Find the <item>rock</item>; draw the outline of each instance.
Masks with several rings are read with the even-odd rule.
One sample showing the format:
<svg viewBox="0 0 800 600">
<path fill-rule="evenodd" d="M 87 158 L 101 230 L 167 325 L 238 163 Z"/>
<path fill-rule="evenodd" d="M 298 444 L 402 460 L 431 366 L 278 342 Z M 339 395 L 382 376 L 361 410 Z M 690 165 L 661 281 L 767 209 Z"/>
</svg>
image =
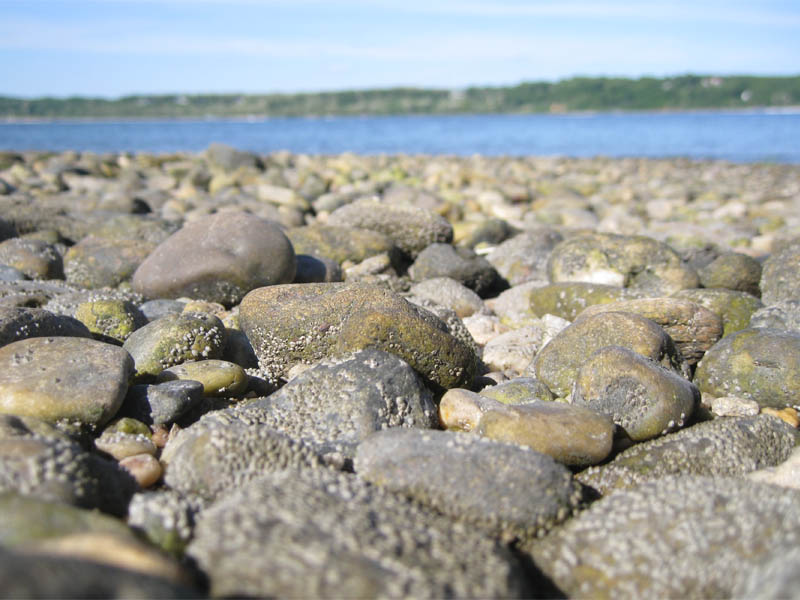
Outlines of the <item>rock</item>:
<svg viewBox="0 0 800 600">
<path fill-rule="evenodd" d="M 462 319 L 463 324 L 477 345 L 483 346 L 496 337 L 501 334 L 509 331 L 509 327 L 502 324 L 499 317 L 487 314 L 474 314 Z"/>
<path fill-rule="evenodd" d="M 548 260 L 548 275 L 551 282 L 581 282 L 635 288 L 653 295 L 667 296 L 679 290 L 699 287 L 699 278 L 695 271 L 683 263 L 679 255 L 671 248 L 665 244 L 644 236 L 627 236 L 604 233 L 591 233 L 571 237 L 559 243 L 553 250 Z"/>
<path fill-rule="evenodd" d="M 248 384 L 248 376 L 244 369 L 237 364 L 222 360 L 211 359 L 187 362 L 165 369 L 158 374 L 158 381 L 163 382 L 177 380 L 190 380 L 200 382 L 203 386 L 203 395 L 217 397 L 228 397 L 241 395 L 246 391 Z"/>
<path fill-rule="evenodd" d="M 155 248 L 155 244 L 139 240 L 103 238 L 90 235 L 84 238 L 65 253 L 64 260 L 64 271 L 67 281 L 72 284 L 86 288 L 95 289 L 105 287 L 115 287 L 131 278 L 137 268 Z"/>
<path fill-rule="evenodd" d="M 91 426 L 101 426 L 114 416 L 121 405 L 128 387 L 128 381 L 133 372 L 133 362 L 127 352 L 115 346 L 85 338 L 65 337 L 47 337 L 22 340 L 0 347 L 0 412 L 38 418 L 48 422 L 75 421 Z"/>
<path fill-rule="evenodd" d="M 417 283 L 411 287 L 410 291 L 412 295 L 430 300 L 442 305 L 454 311 L 459 318 L 464 318 L 477 313 L 482 313 L 486 311 L 486 307 L 480 296 L 463 284 L 449 277 L 435 277 Z"/>
<path fill-rule="evenodd" d="M 415 307 L 391 292 L 370 285 L 329 283 L 276 286 L 261 288 L 248 294 L 240 304 L 240 325 L 253 346 L 266 379 L 274 383 L 296 363 L 310 364 L 324 357 L 341 356 L 370 346 L 395 354 L 407 362 L 431 384 L 441 388 L 455 387 L 472 380 L 476 366 L 476 358 L 473 350 L 446 331 L 446 326 L 437 318 L 426 311 Z"/>
<path fill-rule="evenodd" d="M 371 199 L 366 199 L 353 202 L 336 209 L 328 216 L 327 225 L 354 227 L 376 231 L 385 235 L 402 251 L 413 259 L 431 243 L 450 243 L 453 238 L 453 230 L 448 220 L 429 210 L 413 206 L 383 204 Z"/>
<path fill-rule="evenodd" d="M 260 168 L 262 165 L 261 161 L 255 154 L 238 150 L 230 146 L 219 143 L 211 143 L 205 151 L 205 157 L 212 169 L 217 169 L 224 172 L 233 172 L 242 167 L 249 168 Z"/>
<path fill-rule="evenodd" d="M 533 590 L 526 587 L 519 565 L 499 544 L 466 526 L 429 513 L 400 497 L 367 484 L 355 476 L 318 470 L 306 473 L 280 472 L 266 475 L 237 490 L 200 515 L 195 537 L 187 552 L 209 576 L 212 597 L 234 596 L 271 597 L 510 597 L 533 596 Z"/>
<path fill-rule="evenodd" d="M 482 389 L 479 393 L 483 396 L 496 400 L 504 404 L 526 404 L 538 401 L 553 401 L 552 394 L 545 384 L 533 378 L 525 377 L 519 377 Z"/>
<path fill-rule="evenodd" d="M 439 404 L 439 419 L 442 426 L 447 430 L 468 432 L 476 430 L 484 414 L 492 410 L 503 410 L 503 404 L 497 400 L 469 390 L 460 388 L 454 388 L 447 391 L 442 397 Z"/>
<path fill-rule="evenodd" d="M 0 218 L 0 242 L 4 241 L 11 238 L 17 237 L 18 233 L 15 226 L 11 223 L 5 219 Z"/>
<path fill-rule="evenodd" d="M 774 466 L 768 467 L 751 472 L 746 475 L 748 479 L 778 486 L 800 490 L 800 448 L 795 448 L 791 453 L 786 460 Z"/>
<path fill-rule="evenodd" d="M 697 271 L 703 288 L 722 288 L 745 292 L 757 297 L 761 295 L 759 287 L 762 273 L 762 266 L 756 259 L 744 254 L 732 252 L 722 254 L 710 263 Z"/>
<path fill-rule="evenodd" d="M 286 469 L 320 468 L 324 466 L 317 454 L 308 446 L 266 426 L 251 425 L 234 415 L 212 412 L 193 425 L 180 431 L 164 448 L 161 459 L 166 465 L 165 482 L 170 488 L 185 494 L 195 494 L 207 500 L 213 500 L 270 471 Z"/>
<path fill-rule="evenodd" d="M 675 298 L 643 298 L 592 305 L 588 307 L 578 315 L 578 318 L 610 311 L 635 313 L 651 320 L 661 326 L 674 342 L 681 355 L 690 365 L 694 365 L 702 358 L 703 354 L 721 338 L 723 333 L 723 324 L 720 316 L 708 309 L 691 301 Z"/>
<path fill-rule="evenodd" d="M 783 330 L 748 328 L 739 331 L 722 339 L 708 351 L 697 367 L 694 380 L 702 392 L 716 397 L 732 395 L 757 401 L 760 406 L 780 408 L 797 404 L 800 393 L 800 332 Z"/>
<path fill-rule="evenodd" d="M 798 413 L 796 409 L 792 407 L 787 407 L 780 409 L 769 407 L 762 407 L 759 414 L 771 415 L 781 419 L 792 427 L 796 428 L 800 427 L 800 418 L 798 418 Z"/>
<path fill-rule="evenodd" d="M 135 330 L 146 324 L 146 318 L 133 303 L 123 300 L 112 299 L 85 302 L 78 305 L 75 314 L 75 318 L 86 326 L 95 339 L 109 343 L 118 344 L 123 344 Z"/>
<path fill-rule="evenodd" d="M 394 264 L 399 264 L 399 251 L 391 239 L 385 235 L 376 231 L 353 227 L 315 224 L 313 225 L 289 229 L 286 234 L 293 246 L 296 253 L 332 259 L 340 264 L 347 262 L 359 263 L 370 257 L 384 254 L 390 257 L 390 261 Z"/>
<path fill-rule="evenodd" d="M 59 314 L 74 317 L 79 305 L 85 302 L 92 302 L 102 300 L 118 300 L 130 302 L 135 305 L 139 305 L 143 300 L 141 296 L 129 290 L 105 288 L 94 290 L 88 290 L 76 288 L 67 288 L 62 292 L 54 294 L 43 306 L 46 310 Z"/>
<path fill-rule="evenodd" d="M 796 567 L 800 559 L 800 553 L 795 547 L 786 551 L 782 549 L 771 553 L 768 558 L 761 560 L 760 564 L 749 570 L 745 580 L 737 584 L 731 596 L 738 598 L 753 598 L 777 600 L 794 597 L 800 580 Z"/>
<path fill-rule="evenodd" d="M 800 493 L 740 479 L 683 476 L 667 478 L 614 494 L 599 501 L 545 540 L 530 547 L 533 561 L 566 595 L 582 597 L 653 597 L 676 598 L 744 597 L 736 594 L 748 577 L 767 558 L 784 554 L 795 547 L 800 530 L 798 525 Z"/>
<path fill-rule="evenodd" d="M 556 524 L 566 519 L 582 500 L 582 490 L 573 480 L 571 472 L 547 456 L 515 445 L 500 443 L 461 433 L 433 431 L 394 430 L 375 433 L 359 445 L 355 461 L 356 474 L 368 481 L 393 492 L 400 493 L 429 506 L 457 520 L 473 524 L 506 539 L 540 537 Z"/>
<path fill-rule="evenodd" d="M 794 242 L 787 245 L 773 254 L 764 262 L 762 275 L 760 283 L 760 287 L 764 304 L 771 305 L 786 300 L 796 300 L 800 295 L 800 243 L 793 239 Z"/>
<path fill-rule="evenodd" d="M 335 261 L 329 258 L 323 257 L 319 258 L 299 253 L 296 257 L 296 273 L 293 283 L 305 283 L 336 282 L 343 281 L 344 276 L 340 265 Z"/>
<path fill-rule="evenodd" d="M 193 536 L 195 520 L 200 511 L 206 508 L 206 502 L 197 496 L 180 494 L 173 490 L 163 488 L 156 491 L 140 491 L 132 497 L 128 511 L 128 525 L 144 535 L 147 540 L 171 555 L 182 556 L 186 546 Z"/>
<path fill-rule="evenodd" d="M 290 242 L 276 225 L 247 213 L 226 211 L 190 222 L 158 246 L 137 269 L 133 276 L 133 288 L 148 298 L 175 298 L 184 296 L 218 302 L 228 305 L 236 304 L 249 291 L 261 286 L 288 283 L 294 280 L 296 264 L 294 251 Z"/>
<path fill-rule="evenodd" d="M 514 234 L 516 230 L 506 221 L 502 219 L 491 218 L 480 222 L 461 222 L 454 225 L 454 236 L 453 243 L 474 249 L 479 246 L 494 246 L 502 242 Z"/>
<path fill-rule="evenodd" d="M 187 313 L 178 315 L 169 315 L 156 320 L 134 331 L 123 344 L 123 348 L 129 352 L 134 359 L 137 377 L 155 376 L 165 369 L 189 360 L 220 358 L 225 345 L 225 327 L 219 319 L 207 313 Z"/>
<path fill-rule="evenodd" d="M 18 269 L 11 266 L 5 265 L 0 265 L 0 281 L 23 281 L 29 279 L 23 272 Z"/>
<path fill-rule="evenodd" d="M 235 411 L 238 418 L 274 429 L 309 445 L 329 462 L 341 464 L 352 460 L 357 445 L 370 434 L 383 429 L 396 427 L 429 429 L 439 425 L 431 393 L 412 369 L 403 361 L 391 354 L 373 349 L 366 349 L 347 357 L 323 361 L 303 372 L 270 396 L 248 403 Z"/>
<path fill-rule="evenodd" d="M 543 228 L 539 230 L 523 232 L 503 242 L 487 255 L 486 259 L 510 285 L 514 286 L 529 281 L 547 279 L 547 261 L 554 247 L 564 239 L 562 234 L 553 229 Z"/>
<path fill-rule="evenodd" d="M 0 346 L 4 346 L 13 342 L 34 337 L 91 337 L 91 332 L 79 320 L 69 317 L 54 314 L 44 309 L 15 306 L 0 306 Z"/>
<path fill-rule="evenodd" d="M 753 314 L 763 306 L 762 301 L 748 293 L 718 288 L 719 289 L 691 289 L 683 290 L 675 294 L 676 298 L 688 300 L 707 308 L 721 317 L 723 324 L 723 336 L 727 336 L 747 327 Z"/>
<path fill-rule="evenodd" d="M 477 255 L 470 249 L 463 247 L 454 247 L 449 244 L 435 243 L 429 245 L 417 255 L 416 259 L 409 269 L 409 274 L 414 282 L 418 282 L 434 278 L 446 277 L 456 280 L 475 292 L 479 295 L 488 295 L 498 282 L 498 274 L 487 260 Z"/>
<path fill-rule="evenodd" d="M 500 334 L 486 343 L 482 353 L 482 360 L 490 369 L 501 371 L 509 370 L 519 373 L 523 373 L 536 355 L 558 332 L 569 324 L 568 322 L 549 315 L 551 319 L 540 319 L 538 323 Z"/>
<path fill-rule="evenodd" d="M 672 475 L 697 475 L 713 477 L 740 476 L 755 470 L 776 465 L 785 460 L 793 450 L 796 435 L 792 428 L 778 419 L 767 416 L 750 417 L 726 417 L 700 423 L 679 431 L 650 441 L 638 444 L 624 451 L 608 464 L 597 467 L 591 467 L 577 476 L 580 481 L 606 494 L 618 489 L 627 489 L 653 479 L 659 479 Z"/>
<path fill-rule="evenodd" d="M 96 448 L 101 451 L 109 455 L 118 461 L 130 456 L 141 454 L 149 454 L 154 456 L 157 452 L 157 448 L 150 438 L 140 433 L 136 434 L 117 431 L 109 431 L 107 430 L 99 437 L 94 442 Z"/>
<path fill-rule="evenodd" d="M 52 245 L 39 240 L 15 237 L 0 243 L 0 263 L 17 269 L 32 279 L 64 279 L 63 262 L 61 256 Z"/>
<path fill-rule="evenodd" d="M 650 320 L 633 313 L 609 312 L 579 319 L 556 335 L 536 356 L 533 365 L 537 378 L 546 384 L 555 395 L 563 398 L 569 394 L 581 366 L 593 352 L 607 346 L 622 346 L 678 372 L 688 374 L 688 366 L 676 350 L 672 341 L 663 329 Z"/>
<path fill-rule="evenodd" d="M 44 438 L 53 438 L 68 442 L 72 441 L 70 437 L 52 424 L 33 417 L 0 414 L 0 439 L 35 435 Z"/>
<path fill-rule="evenodd" d="M 594 352 L 580 367 L 571 396 L 571 403 L 589 408 L 612 419 L 616 425 L 620 426 L 631 440 L 639 442 L 676 430 L 688 422 L 700 400 L 700 393 L 696 386 L 676 373 L 629 349 L 618 346 L 607 346 Z"/>
<path fill-rule="evenodd" d="M 182 381 L 178 380 L 152 385 L 142 384 L 130 386 L 119 414 L 130 416 L 149 424 L 170 425 L 200 402 L 204 389 L 203 384 L 198 381 Z"/>
<path fill-rule="evenodd" d="M 749 327 L 754 328 L 770 328 L 800 331 L 800 299 L 784 300 L 756 310 L 752 315 L 749 323 Z"/>
<path fill-rule="evenodd" d="M 712 413 L 717 416 L 754 416 L 759 414 L 760 408 L 758 403 L 752 400 L 731 396 L 716 397 L 711 401 L 710 406 Z"/>
<path fill-rule="evenodd" d="M 119 462 L 120 467 L 127 471 L 136 481 L 139 486 L 144 489 L 152 486 L 159 481 L 163 473 L 163 468 L 157 459 L 151 453 L 143 453 L 122 458 Z"/>
</svg>

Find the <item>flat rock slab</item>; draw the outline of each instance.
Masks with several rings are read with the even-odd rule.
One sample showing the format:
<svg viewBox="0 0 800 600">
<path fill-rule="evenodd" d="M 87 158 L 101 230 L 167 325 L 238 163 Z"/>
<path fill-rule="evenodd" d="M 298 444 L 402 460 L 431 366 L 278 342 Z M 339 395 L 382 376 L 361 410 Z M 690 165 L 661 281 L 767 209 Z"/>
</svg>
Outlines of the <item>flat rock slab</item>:
<svg viewBox="0 0 800 600">
<path fill-rule="evenodd" d="M 354 475 L 319 470 L 299 473 L 291 471 L 270 473 L 239 488 L 200 514 L 194 537 L 187 552 L 208 575 L 213 597 L 284 597 L 337 598 L 414 597 L 422 598 L 533 597 L 536 591 L 525 586 L 520 566 L 507 550 L 468 525 L 454 523 L 440 515 L 434 515 L 398 496 L 370 485 Z"/>
<path fill-rule="evenodd" d="M 464 433 L 433 431 L 395 430 L 377 433 L 362 442 L 358 449 L 355 466 L 358 475 L 373 483 L 389 490 L 407 495 L 456 519 L 474 524 L 507 539 L 535 537 L 543 534 L 554 525 L 566 519 L 582 499 L 582 490 L 573 480 L 571 472 L 548 456 L 516 445 L 497 442 Z"/>
<path fill-rule="evenodd" d="M 67 337 L 47 337 L 22 340 L 0 348 L 0 412 L 38 418 L 50 422 L 65 420 L 96 426 L 103 425 L 115 415 L 122 403 L 133 371 L 133 361 L 128 352 L 116 346 L 85 338 Z"/>
<path fill-rule="evenodd" d="M 671 477 L 613 494 L 599 501 L 543 541 L 532 545 L 531 552 L 535 563 L 569 597 L 594 598 L 699 598 L 750 597 L 740 595 L 749 576 L 762 569 L 762 564 L 779 558 L 796 547 L 800 536 L 800 492 L 739 479 L 685 476 Z"/>
</svg>

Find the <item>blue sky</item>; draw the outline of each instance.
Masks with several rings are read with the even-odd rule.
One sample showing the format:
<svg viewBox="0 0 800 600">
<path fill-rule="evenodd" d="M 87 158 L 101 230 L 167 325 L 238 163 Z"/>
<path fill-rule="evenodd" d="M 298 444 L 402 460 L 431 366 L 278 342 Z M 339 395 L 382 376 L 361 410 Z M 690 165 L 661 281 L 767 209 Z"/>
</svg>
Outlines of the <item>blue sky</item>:
<svg viewBox="0 0 800 600">
<path fill-rule="evenodd" d="M 503 85 L 534 80 L 555 80 L 577 75 L 658 76 L 688 73 L 800 75 L 800 1 L 682 0 L 671 2 L 629 2 L 477 0 L 47 0 L 0 0 L 0 94 L 25 97 L 81 95 L 113 97 L 136 93 L 264 93 L 406 86 L 457 88 L 472 85 Z"/>
</svg>

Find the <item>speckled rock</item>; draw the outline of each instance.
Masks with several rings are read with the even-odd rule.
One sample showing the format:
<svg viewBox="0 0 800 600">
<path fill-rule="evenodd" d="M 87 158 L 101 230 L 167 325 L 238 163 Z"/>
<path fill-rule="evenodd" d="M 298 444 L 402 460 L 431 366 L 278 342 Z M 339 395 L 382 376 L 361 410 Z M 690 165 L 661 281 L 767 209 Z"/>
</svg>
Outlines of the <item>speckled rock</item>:
<svg viewBox="0 0 800 600">
<path fill-rule="evenodd" d="M 89 339 L 72 337 L 27 338 L 0 348 L 0 412 L 35 417 L 49 422 L 76 421 L 89 426 L 103 425 L 117 412 L 123 401 L 133 369 L 133 362 L 127 352 L 115 346 Z"/>
<path fill-rule="evenodd" d="M 174 314 L 176 315 L 182 313 L 185 306 L 185 302 L 169 299 L 154 299 L 142 303 L 138 308 L 146 318 L 150 322 L 167 315 Z"/>
<path fill-rule="evenodd" d="M 538 280 L 547 280 L 547 261 L 554 247 L 564 239 L 562 234 L 553 229 L 543 228 L 538 230 L 523 232 L 503 242 L 487 255 L 487 259 L 510 285 L 514 286 L 527 281 Z"/>
<path fill-rule="evenodd" d="M 112 431 L 107 429 L 101 436 L 95 439 L 94 444 L 98 450 L 107 454 L 118 461 L 129 456 L 133 456 L 139 454 L 147 454 L 154 455 L 158 452 L 156 447 L 149 437 L 141 433 L 131 433 L 120 431 Z"/>
<path fill-rule="evenodd" d="M 439 424 L 431 393 L 411 368 L 403 361 L 393 355 L 374 349 L 366 349 L 348 357 L 323 361 L 305 371 L 279 390 L 267 397 L 249 403 L 233 410 L 238 417 L 249 422 L 267 426 L 306 443 L 328 462 L 340 465 L 352 460 L 357 445 L 370 434 L 386 428 L 399 427 L 433 428 Z"/>
<path fill-rule="evenodd" d="M 139 328 L 128 337 L 123 346 L 134 359 L 137 376 L 144 377 L 157 375 L 166 368 L 191 360 L 220 358 L 225 346 L 225 327 L 218 318 L 207 313 L 186 313 L 178 315 L 168 315 Z"/>
<path fill-rule="evenodd" d="M 82 322 L 76 319 L 60 315 L 56 315 L 44 309 L 15 306 L 0 306 L 0 347 L 26 338 L 55 336 L 64 337 L 91 337 L 91 333 Z"/>
<path fill-rule="evenodd" d="M 143 298 L 134 292 L 124 289 L 101 288 L 93 290 L 77 288 L 67 288 L 60 293 L 54 294 L 42 307 L 55 313 L 74 317 L 78 307 L 81 303 L 103 300 L 119 300 L 129 302 L 137 306 L 143 302 Z"/>
<path fill-rule="evenodd" d="M 700 401 L 700 393 L 696 386 L 678 374 L 629 349 L 618 346 L 607 346 L 594 352 L 580 367 L 570 399 L 576 405 L 585 406 L 609 417 L 624 430 L 625 434 L 633 441 L 642 441 L 674 431 L 687 423 Z"/>
<path fill-rule="evenodd" d="M 733 395 L 754 400 L 761 406 L 778 408 L 800 404 L 800 331 L 747 328 L 724 338 L 709 350 L 698 365 L 694 380 L 702 392 L 714 396 Z"/>
<path fill-rule="evenodd" d="M 704 307 L 719 315 L 722 319 L 723 325 L 723 336 L 729 335 L 747 327 L 754 312 L 764 306 L 759 299 L 745 292 L 717 288 L 715 289 L 687 289 L 676 293 L 674 297 L 691 301 Z"/>
<path fill-rule="evenodd" d="M 209 577 L 212 596 L 299 597 L 331 598 L 352 597 L 528 597 L 536 594 L 525 586 L 519 566 L 507 551 L 466 524 L 453 523 L 432 514 L 398 496 L 371 486 L 354 476 L 317 470 L 303 475 L 287 471 L 267 475 L 234 492 L 200 515 L 195 538 L 187 550 Z"/>
<path fill-rule="evenodd" d="M 481 295 L 485 295 L 491 292 L 498 282 L 498 274 L 491 264 L 468 248 L 462 247 L 455 247 L 449 244 L 435 243 L 428 246 L 420 252 L 409 269 L 409 274 L 413 281 L 418 282 L 433 278 L 448 277 L 457 281 Z"/>
<path fill-rule="evenodd" d="M 475 292 L 456 280 L 448 277 L 436 277 L 414 284 L 409 290 L 412 295 L 428 299 L 453 310 L 460 319 L 478 313 L 484 313 L 486 309 L 484 302 Z"/>
<path fill-rule="evenodd" d="M 175 298 L 183 296 L 219 302 L 228 305 L 236 304 L 250 290 L 266 285 L 288 283 L 294 280 L 296 265 L 294 251 L 290 242 L 276 225 L 248 213 L 225 211 L 190 222 L 158 246 L 139 266 L 133 276 L 133 288 L 148 298 Z"/>
<path fill-rule="evenodd" d="M 13 415 L 0 414 L 0 439 L 29 436 L 35 435 L 44 438 L 53 438 L 68 442 L 73 441 L 70 437 L 52 424 L 33 417 Z"/>
<path fill-rule="evenodd" d="M 552 315 L 547 316 L 536 323 L 498 335 L 485 344 L 482 354 L 482 359 L 489 369 L 501 371 L 510 370 L 519 373 L 523 373 L 539 351 L 569 323 Z"/>
<path fill-rule="evenodd" d="M 89 235 L 67 251 L 64 257 L 64 272 L 68 283 L 88 288 L 114 287 L 130 279 L 137 268 L 155 248 L 155 244 L 139 240 L 104 238 Z"/>
<path fill-rule="evenodd" d="M 317 224 L 308 226 L 289 229 L 286 233 L 294 248 L 296 253 L 333 259 L 340 264 L 349 261 L 353 263 L 359 263 L 372 256 L 383 254 L 387 255 L 396 262 L 399 258 L 398 250 L 390 238 L 380 232 L 362 228 Z"/>
<path fill-rule="evenodd" d="M 525 404 L 538 401 L 553 401 L 553 395 L 547 386 L 534 378 L 526 377 L 518 377 L 480 390 L 480 395 L 496 400 L 504 404 Z"/>
<path fill-rule="evenodd" d="M 55 438 L 48 438 L 32 435 L 0 439 L 0 492 L 14 492 L 44 501 L 64 503 L 86 508 L 96 508 L 114 515 L 124 514 L 129 499 L 135 490 L 135 482 L 118 467 L 115 463 L 86 452 L 73 442 Z"/>
<path fill-rule="evenodd" d="M 745 292 L 758 297 L 762 294 L 759 287 L 762 273 L 761 263 L 747 255 L 734 252 L 722 254 L 710 263 L 697 271 L 703 288 L 722 288 Z"/>
<path fill-rule="evenodd" d="M 16 268 L 32 279 L 64 279 L 64 274 L 62 257 L 53 246 L 40 240 L 25 238 L 12 238 L 0 243 L 0 263 Z"/>
<path fill-rule="evenodd" d="M 800 584 L 800 573 L 798 573 L 797 566 L 800 562 L 800 551 L 795 547 L 788 550 L 779 546 L 765 558 L 760 558 L 758 564 L 747 570 L 746 579 L 738 580 L 731 596 L 735 598 L 757 598 L 761 600 L 779 600 L 797 597 L 797 591 Z"/>
<path fill-rule="evenodd" d="M 401 204 L 397 205 L 385 204 L 372 199 L 366 199 L 353 202 L 333 211 L 326 221 L 328 225 L 362 228 L 379 232 L 390 238 L 397 247 L 413 259 L 425 248 L 432 243 L 450 243 L 453 238 L 453 229 L 449 222 L 438 214 L 423 208 Z"/>
<path fill-rule="evenodd" d="M 199 403 L 203 395 L 203 384 L 197 381 L 170 381 L 158 384 L 144 384 L 134 385 L 130 387 L 119 412 L 120 415 L 130 416 L 148 424 L 167 425 L 174 423 L 182 415 L 190 410 Z"/>
<path fill-rule="evenodd" d="M 771 328 L 800 331 L 800 299 L 784 300 L 759 309 L 752 314 L 749 324 L 750 328 Z"/>
<path fill-rule="evenodd" d="M 696 364 L 707 350 L 723 336 L 723 325 L 721 317 L 707 308 L 690 301 L 676 298 L 642 298 L 644 299 L 627 300 L 590 306 L 580 313 L 578 318 L 610 311 L 636 313 L 659 324 L 671 338 L 683 357 L 691 365 Z"/>
<path fill-rule="evenodd" d="M 625 597 L 702 598 L 719 597 L 750 597 L 736 594 L 748 577 L 766 559 L 783 554 L 795 547 L 800 539 L 800 493 L 739 479 L 692 477 L 672 477 L 604 498 L 542 542 L 531 547 L 533 559 L 564 593 L 576 597 L 608 598 Z"/>
<path fill-rule="evenodd" d="M 29 279 L 23 272 L 16 268 L 6 265 L 0 265 L 0 282 L 13 281 L 23 281 Z"/>
<path fill-rule="evenodd" d="M 548 456 L 511 444 L 501 443 L 457 432 L 394 430 L 375 433 L 360 444 L 355 461 L 356 474 L 368 481 L 391 491 L 404 494 L 455 519 L 474 524 L 506 539 L 540 537 L 553 526 L 567 518 L 582 500 L 582 490 L 573 480 L 571 472 Z"/>
<path fill-rule="evenodd" d="M 146 318 L 132 302 L 112 299 L 110 300 L 98 300 L 81 303 L 76 309 L 75 318 L 87 327 L 95 339 L 109 343 L 122 344 L 137 329 L 146 324 Z"/>
<path fill-rule="evenodd" d="M 276 286 L 261 288 L 248 294 L 240 304 L 240 325 L 253 346 L 266 379 L 273 382 L 284 376 L 295 363 L 311 363 L 328 356 L 339 356 L 369 347 L 382 349 L 398 356 L 407 362 L 432 385 L 443 388 L 456 387 L 472 379 L 476 366 L 476 357 L 474 351 L 449 333 L 445 325 L 434 315 L 407 302 L 399 296 L 381 288 L 362 284 L 345 284 L 332 283 Z"/>
<path fill-rule="evenodd" d="M 571 237 L 558 244 L 553 250 L 548 260 L 548 275 L 551 282 L 582 282 L 640 289 L 652 295 L 667 296 L 681 289 L 698 287 L 699 281 L 697 273 L 690 267 L 684 264 L 678 254 L 665 244 L 644 236 L 627 236 L 604 233 L 591 233 Z"/>
<path fill-rule="evenodd" d="M 678 372 L 688 374 L 688 366 L 676 350 L 672 341 L 663 329 L 652 321 L 634 313 L 611 312 L 586 317 L 576 321 L 553 338 L 537 355 L 533 363 L 536 377 L 546 384 L 556 396 L 563 397 L 570 393 L 580 367 L 594 351 L 606 346 L 623 346 Z"/>
<path fill-rule="evenodd" d="M 196 515 L 208 505 L 203 499 L 195 495 L 183 495 L 171 489 L 162 489 L 155 491 L 142 491 L 134 494 L 129 505 L 127 522 L 129 526 L 142 533 L 152 544 L 173 555 L 181 555 L 193 535 Z"/>
<path fill-rule="evenodd" d="M 164 448 L 161 459 L 166 465 L 165 482 L 171 488 L 185 494 L 196 494 L 205 499 L 212 500 L 267 472 L 289 468 L 319 468 L 324 466 L 317 454 L 308 446 L 266 426 L 251 424 L 231 413 L 220 411 L 210 413 L 191 426 L 180 431 Z"/>
<path fill-rule="evenodd" d="M 629 488 L 650 480 L 662 478 L 671 475 L 698 475 L 714 477 L 740 476 L 755 470 L 779 464 L 789 456 L 795 445 L 796 431 L 779 419 L 769 416 L 750 417 L 726 417 L 700 423 L 679 431 L 650 441 L 638 444 L 624 451 L 608 464 L 587 469 L 578 475 L 579 480 L 605 494 L 617 489 Z"/>
<path fill-rule="evenodd" d="M 800 490 L 800 448 L 795 448 L 786 460 L 774 466 L 768 467 L 747 473 L 747 478 L 752 480 L 794 489 Z"/>
<path fill-rule="evenodd" d="M 176 380 L 189 380 L 201 382 L 204 395 L 215 397 L 233 397 L 241 395 L 246 391 L 248 384 L 248 376 L 242 367 L 234 363 L 222 360 L 211 359 L 187 362 L 162 370 L 157 377 L 160 382 Z"/>
<path fill-rule="evenodd" d="M 793 240 L 794 243 L 790 243 L 770 256 L 764 263 L 760 286 L 763 301 L 767 306 L 785 300 L 792 300 L 800 297 L 800 242 Z"/>
</svg>

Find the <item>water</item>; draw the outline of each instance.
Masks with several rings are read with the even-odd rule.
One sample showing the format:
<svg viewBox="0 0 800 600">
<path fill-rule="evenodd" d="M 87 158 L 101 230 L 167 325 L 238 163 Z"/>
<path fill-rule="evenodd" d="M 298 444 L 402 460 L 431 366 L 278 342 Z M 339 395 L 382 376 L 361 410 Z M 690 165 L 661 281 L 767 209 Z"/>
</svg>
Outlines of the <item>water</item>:
<svg viewBox="0 0 800 600">
<path fill-rule="evenodd" d="M 279 150 L 313 154 L 331 154 L 349 151 L 361 154 L 396 153 L 429 154 L 538 155 L 636 157 L 688 157 L 696 159 L 714 158 L 740 162 L 767 162 L 800 163 L 800 112 L 748 112 L 616 113 L 546 115 L 375 116 L 359 117 L 117 121 L 64 121 L 21 123 L 0 123 L 0 148 L 12 150 L 71 150 L 102 152 L 146 152 L 201 151 L 213 142 L 222 142 L 238 148 L 264 153 Z"/>
</svg>

